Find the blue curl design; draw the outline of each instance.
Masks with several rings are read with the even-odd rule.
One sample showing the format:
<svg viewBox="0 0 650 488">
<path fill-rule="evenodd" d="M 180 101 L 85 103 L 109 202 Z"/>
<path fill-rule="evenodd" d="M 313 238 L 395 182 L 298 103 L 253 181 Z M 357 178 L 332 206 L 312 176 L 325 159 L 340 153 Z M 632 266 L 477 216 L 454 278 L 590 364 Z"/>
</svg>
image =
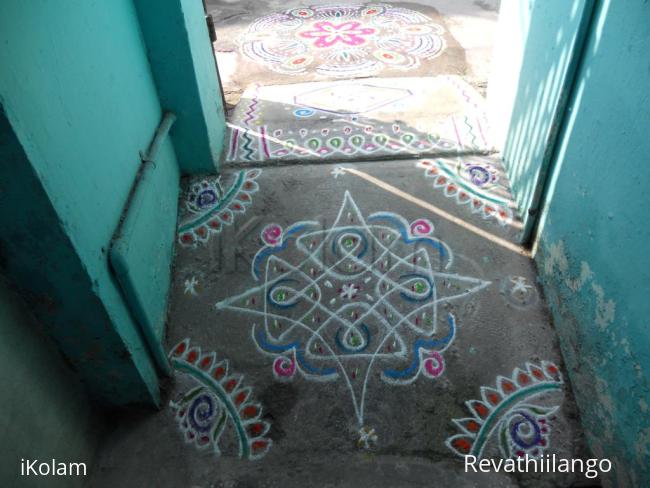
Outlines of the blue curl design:
<svg viewBox="0 0 650 488">
<path fill-rule="evenodd" d="M 371 216 L 366 220 L 371 221 L 377 221 L 386 220 L 394 224 L 399 232 L 404 242 L 408 243 L 421 242 L 428 244 L 440 253 L 441 258 L 445 258 L 447 254 L 446 250 L 439 240 L 428 237 L 412 237 L 409 232 L 403 221 L 394 214 L 390 213 L 378 213 Z"/>
<path fill-rule="evenodd" d="M 413 375 L 419 371 L 420 367 L 420 349 L 432 349 L 430 348 L 445 346 L 451 343 L 455 335 L 456 324 L 453 315 L 449 314 L 448 317 L 448 323 L 450 327 L 450 332 L 444 338 L 432 340 L 419 339 L 414 343 L 413 350 L 414 358 L 411 364 L 407 369 L 401 370 L 388 369 L 383 371 L 383 374 L 387 377 L 393 379 L 402 379 Z"/>
<path fill-rule="evenodd" d="M 300 342 L 293 342 L 286 344 L 274 344 L 268 341 L 266 331 L 261 328 L 257 331 L 256 340 L 259 346 L 266 351 L 277 354 L 281 354 L 293 349 L 295 352 L 295 356 L 298 363 L 303 370 L 311 374 L 325 376 L 336 374 L 336 369 L 331 367 L 325 368 L 318 368 L 308 363 L 304 355 L 304 350 L 300 348 Z"/>
<path fill-rule="evenodd" d="M 216 420 L 213 418 L 215 409 L 214 400 L 210 395 L 202 394 L 193 400 L 189 408 L 187 418 L 193 429 L 201 433 L 208 433 Z M 201 405 L 207 405 L 207 411 L 200 410 Z"/>
<path fill-rule="evenodd" d="M 513 441 L 520 447 L 524 449 L 529 449 L 539 444 L 541 440 L 541 430 L 535 419 L 534 419 L 523 411 L 518 411 L 517 414 L 522 416 L 526 421 L 517 421 L 511 428 L 510 434 Z M 532 425 L 534 433 L 534 437 L 532 441 L 528 442 L 524 441 L 519 435 L 519 427 L 526 422 Z"/>
<path fill-rule="evenodd" d="M 340 232 L 336 235 L 332 241 L 331 248 L 333 254 L 336 254 L 336 245 L 340 236 L 346 234 L 354 234 L 358 236 L 361 242 L 363 242 L 363 248 L 360 253 L 355 256 L 358 258 L 362 258 L 367 251 L 368 243 L 366 239 L 361 232 L 355 230 L 349 229 L 351 230 L 344 230 Z"/>
<path fill-rule="evenodd" d="M 419 302 L 427 300 L 432 297 L 433 293 L 433 282 L 427 277 L 423 275 L 416 273 L 410 273 L 412 274 L 407 274 L 400 276 L 400 280 L 403 278 L 409 278 L 413 277 L 422 279 L 426 281 L 429 285 L 429 290 L 428 294 L 424 297 L 420 298 L 416 298 L 407 294 L 403 292 L 400 292 L 400 296 L 404 299 L 411 302 Z"/>
<path fill-rule="evenodd" d="M 304 118 L 313 116 L 316 112 L 314 110 L 306 108 L 302 108 L 294 110 L 294 115 L 297 117 Z"/>
<path fill-rule="evenodd" d="M 272 287 L 268 290 L 267 295 L 267 301 L 269 302 L 274 306 L 278 308 L 286 309 L 294 307 L 297 303 L 296 302 L 292 303 L 283 304 L 278 302 L 272 297 L 272 293 L 278 285 L 285 283 L 298 283 L 298 280 L 292 279 L 281 279 L 274 283 Z"/>
<path fill-rule="evenodd" d="M 252 265 L 253 269 L 253 273 L 256 279 L 260 279 L 260 272 L 259 268 L 265 258 L 287 248 L 289 241 L 294 238 L 296 234 L 308 226 L 306 225 L 298 225 L 289 228 L 286 232 L 282 244 L 279 246 L 267 246 L 260 251 L 255 257 Z"/>
</svg>

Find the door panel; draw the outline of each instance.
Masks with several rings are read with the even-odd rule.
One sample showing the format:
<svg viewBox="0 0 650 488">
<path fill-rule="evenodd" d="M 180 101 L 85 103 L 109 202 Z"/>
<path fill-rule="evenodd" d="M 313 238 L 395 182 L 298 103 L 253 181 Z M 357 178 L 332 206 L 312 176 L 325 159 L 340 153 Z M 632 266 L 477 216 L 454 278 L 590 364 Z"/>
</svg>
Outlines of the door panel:
<svg viewBox="0 0 650 488">
<path fill-rule="evenodd" d="M 494 71 L 490 81 L 489 101 L 492 122 L 496 129 L 497 140 L 501 137 L 504 165 L 508 174 L 514 198 L 524 223 L 522 242 L 528 242 L 535 223 L 538 203 L 543 187 L 558 130 L 561 123 L 593 6 L 593 2 L 582 0 L 542 0 L 502 2 L 500 16 L 499 37 L 495 51 Z"/>
<path fill-rule="evenodd" d="M 177 210 L 179 171 L 171 141 L 167 137 L 161 144 L 155 161 L 145 163 L 137 182 L 120 228 L 111 246 L 110 261 L 129 307 L 139 324 L 159 368 L 168 374 L 169 368 L 163 348 L 168 293 L 170 288 L 171 270 Z"/>
</svg>

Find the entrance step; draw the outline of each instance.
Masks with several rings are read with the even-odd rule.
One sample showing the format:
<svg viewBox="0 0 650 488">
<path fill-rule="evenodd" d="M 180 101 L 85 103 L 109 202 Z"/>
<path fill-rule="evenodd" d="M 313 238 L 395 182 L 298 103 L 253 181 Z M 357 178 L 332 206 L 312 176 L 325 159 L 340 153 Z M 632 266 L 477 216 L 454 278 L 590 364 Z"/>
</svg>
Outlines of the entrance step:
<svg viewBox="0 0 650 488">
<path fill-rule="evenodd" d="M 383 159 L 401 157 L 442 156 L 461 154 L 485 154 L 493 151 L 482 97 L 460 77 L 443 75 L 434 77 L 376 78 L 266 86 L 255 85 L 248 88 L 230 118 L 228 129 L 226 162 L 231 165 L 285 163 L 311 161 L 322 162 Z"/>
</svg>

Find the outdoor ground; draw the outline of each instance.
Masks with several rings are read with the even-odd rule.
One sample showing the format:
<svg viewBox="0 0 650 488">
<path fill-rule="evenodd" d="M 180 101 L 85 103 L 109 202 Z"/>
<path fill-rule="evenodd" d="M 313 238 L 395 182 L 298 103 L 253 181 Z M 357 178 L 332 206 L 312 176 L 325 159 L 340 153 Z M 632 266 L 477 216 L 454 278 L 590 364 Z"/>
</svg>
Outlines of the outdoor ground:
<svg viewBox="0 0 650 488">
<path fill-rule="evenodd" d="M 573 475 L 542 475 L 464 474 L 460 452 L 486 457 L 552 454 L 569 458 L 585 454 L 574 401 L 562 373 L 562 362 L 549 314 L 537 285 L 535 267 L 515 243 L 519 222 L 507 210 L 507 183 L 486 158 L 389 162 L 342 165 L 317 164 L 228 171 L 218 184 L 213 178 L 186 180 L 171 301 L 168 345 L 176 373 L 161 410 L 119 420 L 119 426 L 104 446 L 90 486 L 199 486 L 232 487 L 285 486 L 571 486 Z"/>
<path fill-rule="evenodd" d="M 309 161 L 375 160 L 399 157 L 422 157 L 455 154 L 487 154 L 493 151 L 483 99 L 489 73 L 493 36 L 497 18 L 496 5 L 429 1 L 421 3 L 319 3 L 291 2 L 280 5 L 273 2 L 245 2 L 208 4 L 219 38 L 214 44 L 226 97 L 229 102 L 226 163 L 241 164 L 295 163 Z"/>
<path fill-rule="evenodd" d="M 364 6 L 363 2 L 320 0 L 236 0 L 207 0 L 207 11 L 213 18 L 218 39 L 214 46 L 226 99 L 231 108 L 235 106 L 244 90 L 252 84 L 288 84 L 309 81 L 322 81 L 336 79 L 340 77 L 327 70 L 316 71 L 319 63 L 314 63 L 304 71 L 294 72 L 268 69 L 268 64 L 284 60 L 301 51 L 298 47 L 286 41 L 294 41 L 296 37 L 278 37 L 275 30 L 272 39 L 273 45 L 260 43 L 251 48 L 252 40 L 259 40 L 254 34 L 261 29 L 278 27 L 276 15 L 293 10 L 312 6 Z M 407 69 L 382 69 L 381 77 L 420 76 L 432 76 L 438 74 L 448 74 L 461 76 L 484 96 L 486 88 L 498 13 L 498 0 L 427 0 L 415 2 L 406 2 L 399 0 L 380 4 L 410 11 L 407 15 L 415 22 L 420 14 L 428 17 L 424 24 L 435 25 L 435 32 L 444 44 L 444 49 L 436 57 L 425 59 Z M 349 69 L 339 74 L 347 79 L 368 76 L 368 72 L 361 69 Z M 399 52 L 407 45 L 399 41 L 382 46 Z M 318 57 L 320 49 L 311 45 L 303 52 Z M 335 50 L 341 52 L 340 46 L 336 45 Z"/>
</svg>

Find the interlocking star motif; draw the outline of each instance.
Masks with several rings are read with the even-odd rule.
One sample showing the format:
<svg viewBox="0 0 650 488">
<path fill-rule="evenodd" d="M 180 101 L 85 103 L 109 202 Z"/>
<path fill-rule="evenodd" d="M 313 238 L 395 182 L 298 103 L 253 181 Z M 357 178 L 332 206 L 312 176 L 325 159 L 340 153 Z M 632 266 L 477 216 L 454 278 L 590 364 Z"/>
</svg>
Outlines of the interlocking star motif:
<svg viewBox="0 0 650 488">
<path fill-rule="evenodd" d="M 411 223 L 394 213 L 380 212 L 364 217 L 347 190 L 338 215 L 330 227 L 323 228 L 318 222 L 298 222 L 285 229 L 273 223 L 262 231 L 261 238 L 267 244 L 254 256 L 252 275 L 259 284 L 245 292 L 218 302 L 217 309 L 244 312 L 254 318 L 253 337 L 259 350 L 274 357 L 273 372 L 279 379 L 290 379 L 298 372 L 307 379 L 333 380 L 341 377 L 349 389 L 359 428 L 363 426 L 366 393 L 372 370 L 379 371 L 382 381 L 393 384 L 413 382 L 421 374 L 434 379 L 443 373 L 445 366 L 442 353 L 454 339 L 456 331 L 454 315 L 447 313 L 439 319 L 437 309 L 439 303 L 461 299 L 487 286 L 489 282 L 452 273 L 453 255 L 449 246 L 433 236 L 433 224 L 422 218 Z"/>
</svg>

